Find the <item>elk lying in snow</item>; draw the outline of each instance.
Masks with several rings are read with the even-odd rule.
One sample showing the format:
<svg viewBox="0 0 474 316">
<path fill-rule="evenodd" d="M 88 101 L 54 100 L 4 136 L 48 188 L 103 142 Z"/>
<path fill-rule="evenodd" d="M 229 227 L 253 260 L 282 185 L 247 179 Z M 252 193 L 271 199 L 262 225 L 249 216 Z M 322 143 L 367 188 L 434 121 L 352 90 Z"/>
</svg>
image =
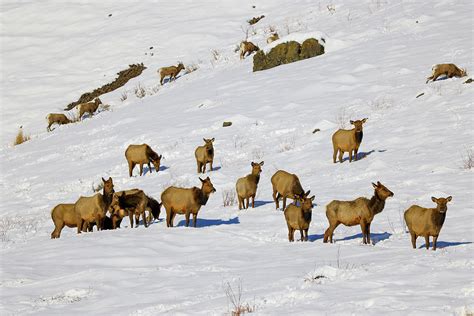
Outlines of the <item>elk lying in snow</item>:
<svg viewBox="0 0 474 316">
<path fill-rule="evenodd" d="M 273 198 L 276 205 L 276 209 L 279 209 L 279 199 L 283 197 L 283 211 L 286 207 L 286 199 L 290 198 L 294 200 L 297 198 L 295 196 L 307 197 L 311 191 L 308 191 L 305 193 L 298 178 L 295 174 L 291 174 L 283 170 L 279 170 L 272 176 L 271 181 L 273 189 Z"/>
<path fill-rule="evenodd" d="M 239 49 L 240 54 L 240 58 L 241 60 L 244 59 L 245 56 L 248 55 L 252 54 L 253 52 L 257 52 L 259 49 L 260 48 L 251 42 L 246 41 L 242 41 L 240 45 L 240 51 Z"/>
<path fill-rule="evenodd" d="M 329 222 L 329 226 L 324 235 L 324 242 L 326 243 L 329 239 L 332 244 L 333 241 L 333 233 L 336 227 L 341 224 L 348 226 L 360 225 L 363 236 L 363 243 L 366 244 L 370 243 L 370 226 L 374 216 L 382 211 L 385 205 L 385 200 L 389 197 L 393 197 L 393 193 L 378 181 L 377 184 L 372 183 L 375 190 L 374 195 L 370 200 L 364 197 L 360 197 L 352 201 L 342 201 L 334 200 L 326 206 L 326 215 Z"/>
<path fill-rule="evenodd" d="M 190 214 L 193 214 L 193 226 L 196 227 L 198 213 L 201 207 L 206 204 L 209 198 L 210 194 L 216 191 L 209 177 L 204 180 L 199 178 L 202 184 L 200 189 L 196 187 L 190 188 L 180 188 L 172 186 L 167 188 L 161 195 L 162 204 L 166 210 L 167 216 L 167 227 L 173 227 L 174 218 L 176 214 L 184 214 L 186 221 L 186 227 L 190 226 L 189 225 Z"/>
<path fill-rule="evenodd" d="M 269 44 L 279 39 L 279 36 L 276 32 L 274 33 L 267 38 L 267 44 Z"/>
<path fill-rule="evenodd" d="M 301 205 L 297 206 L 292 204 L 285 209 L 284 213 L 288 228 L 288 238 L 290 242 L 294 242 L 294 234 L 295 230 L 299 230 L 301 237 L 301 241 L 308 241 L 308 231 L 311 221 L 312 213 L 313 201 L 315 197 L 314 195 L 310 198 L 300 196 L 296 194 L 295 198 L 300 201 Z"/>
<path fill-rule="evenodd" d="M 447 203 L 451 201 L 453 197 L 449 196 L 446 198 L 438 198 L 432 197 L 431 200 L 437 204 L 437 208 L 424 208 L 417 205 L 413 205 L 405 211 L 404 215 L 405 221 L 408 227 L 411 236 L 411 240 L 413 248 L 416 249 L 416 240 L 418 236 L 424 236 L 426 249 L 429 249 L 429 237 L 433 235 L 433 250 L 436 250 L 437 239 L 446 217 L 447 207 Z"/>
<path fill-rule="evenodd" d="M 465 69 L 461 69 L 459 68 L 454 64 L 437 64 L 432 67 L 432 74 L 429 78 L 428 76 L 426 83 L 427 83 L 431 80 L 435 82 L 438 77 L 442 75 L 446 75 L 447 78 L 451 78 L 455 76 L 458 77 L 462 77 L 467 76 L 467 73 Z"/>
<path fill-rule="evenodd" d="M 136 164 L 139 164 L 140 170 L 140 177 L 143 172 L 143 165 L 146 164 L 148 165 L 150 173 L 153 172 L 150 165 L 150 161 L 154 166 L 157 173 L 160 167 L 160 163 L 162 156 L 153 151 L 149 145 L 145 144 L 140 145 L 129 145 L 125 152 L 125 156 L 127 160 L 129 168 L 129 176 L 132 177 L 132 173 L 134 168 Z"/>
<path fill-rule="evenodd" d="M 178 63 L 178 66 L 175 66 L 163 67 L 158 70 L 158 72 L 160 76 L 160 84 L 163 85 L 163 81 L 165 77 L 170 76 L 170 80 L 168 81 L 173 81 L 171 80 L 176 79 L 176 77 L 181 70 L 185 69 L 185 68 L 182 62 Z"/>
<path fill-rule="evenodd" d="M 133 228 L 133 215 L 135 215 L 135 226 L 138 227 L 140 215 L 142 215 L 144 226 L 148 227 L 147 217 L 145 212 L 149 203 L 148 198 L 142 190 L 136 189 L 132 189 L 130 190 L 122 191 L 114 193 L 110 207 L 110 213 L 115 214 L 128 213 L 130 221 L 130 227 Z"/>
<path fill-rule="evenodd" d="M 198 146 L 195 151 L 195 156 L 197 164 L 197 172 L 200 173 L 205 173 L 206 169 L 206 164 L 209 163 L 210 165 L 210 171 L 214 170 L 212 166 L 213 164 L 214 152 L 213 143 L 215 139 L 216 138 L 208 139 L 203 138 L 203 139 L 205 143 L 203 146 Z"/>
<path fill-rule="evenodd" d="M 111 202 L 114 191 L 113 186 L 113 182 L 112 177 L 106 180 L 102 178 L 103 184 L 103 194 L 98 193 L 91 197 L 80 197 L 75 204 L 75 211 L 77 227 L 77 234 L 81 233 L 81 229 L 84 225 L 88 226 L 90 223 L 95 222 L 97 226 L 97 230 L 102 230 L 104 223 L 104 219 L 106 215 L 107 210 Z"/>
<path fill-rule="evenodd" d="M 77 227 L 77 222 L 75 210 L 74 208 L 75 204 L 71 203 L 72 204 L 59 204 L 52 209 L 51 213 L 51 217 L 55 226 L 54 230 L 51 234 L 51 239 L 60 238 L 61 230 L 66 226 L 72 228 Z M 82 228 L 82 232 L 87 230 L 87 225 L 85 222 Z"/>
<path fill-rule="evenodd" d="M 251 162 L 252 170 L 251 174 L 250 174 L 245 177 L 240 178 L 237 180 L 236 187 L 237 196 L 239 201 L 239 211 L 243 208 L 246 209 L 249 207 L 249 199 L 252 198 L 252 208 L 254 208 L 255 197 L 260 177 L 260 173 L 262 172 L 261 166 L 263 166 L 264 162 L 263 160 L 262 162 L 258 163 Z M 245 206 L 245 198 L 247 203 Z"/>
<path fill-rule="evenodd" d="M 334 133 L 332 137 L 333 149 L 333 162 L 336 163 L 336 156 L 339 151 L 339 162 L 342 163 L 342 159 L 344 152 L 349 152 L 349 161 L 352 162 L 353 153 L 354 151 L 354 157 L 357 161 L 358 150 L 363 137 L 363 129 L 362 125 L 366 122 L 367 118 L 361 120 L 351 121 L 349 122 L 355 126 L 352 130 L 346 130 L 340 129 Z"/>
<path fill-rule="evenodd" d="M 83 103 L 78 105 L 77 106 L 79 112 L 79 116 L 78 117 L 80 121 L 85 113 L 89 113 L 92 116 L 97 110 L 100 104 L 102 104 L 102 100 L 101 102 L 100 98 L 96 98 L 94 102 Z"/>
<path fill-rule="evenodd" d="M 72 123 L 72 121 L 67 118 L 65 114 L 64 114 L 51 113 L 47 115 L 46 119 L 48 122 L 47 130 L 48 132 L 51 131 L 51 126 L 56 123 L 56 124 L 61 125 Z"/>
</svg>

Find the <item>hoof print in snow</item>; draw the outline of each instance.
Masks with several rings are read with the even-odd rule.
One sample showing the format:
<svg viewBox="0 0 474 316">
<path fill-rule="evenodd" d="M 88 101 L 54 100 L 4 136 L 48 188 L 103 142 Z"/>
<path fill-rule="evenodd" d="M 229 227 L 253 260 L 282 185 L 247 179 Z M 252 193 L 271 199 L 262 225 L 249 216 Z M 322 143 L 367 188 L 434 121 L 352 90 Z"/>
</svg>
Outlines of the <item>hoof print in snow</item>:
<svg viewBox="0 0 474 316">
<path fill-rule="evenodd" d="M 291 41 L 279 44 L 271 49 L 266 55 L 263 50 L 258 51 L 254 56 L 253 61 L 254 62 L 253 71 L 257 71 L 269 69 L 284 64 L 286 64 L 313 57 L 324 54 L 324 46 L 320 44 L 317 39 L 311 38 L 307 39 L 301 44 L 295 41 Z"/>
</svg>

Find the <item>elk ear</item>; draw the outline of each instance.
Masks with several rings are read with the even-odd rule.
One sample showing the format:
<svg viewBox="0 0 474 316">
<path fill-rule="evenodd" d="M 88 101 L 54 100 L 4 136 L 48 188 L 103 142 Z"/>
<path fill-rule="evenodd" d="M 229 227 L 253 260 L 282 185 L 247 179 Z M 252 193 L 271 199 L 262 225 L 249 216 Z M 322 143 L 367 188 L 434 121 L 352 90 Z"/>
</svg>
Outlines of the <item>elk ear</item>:
<svg viewBox="0 0 474 316">
<path fill-rule="evenodd" d="M 308 196 L 310 194 L 310 190 L 308 190 L 305 194 L 305 196 Z"/>
<path fill-rule="evenodd" d="M 380 186 L 382 185 L 379 180 L 378 182 L 377 180 L 377 185 Z"/>
<path fill-rule="evenodd" d="M 211 141 L 214 142 L 215 140 L 215 138 L 212 138 Z"/>
<path fill-rule="evenodd" d="M 251 162 L 251 166 L 254 167 L 256 164 L 253 162 Z"/>
<path fill-rule="evenodd" d="M 452 196 L 449 196 L 445 199 L 449 202 L 452 200 Z"/>
<path fill-rule="evenodd" d="M 350 124 L 353 124 L 355 122 L 352 120 L 350 120 Z"/>
<path fill-rule="evenodd" d="M 373 183 L 372 184 L 374 188 L 378 188 L 377 184 Z"/>
<path fill-rule="evenodd" d="M 206 181 L 204 180 L 199 177 L 199 180 L 203 183 Z"/>
<path fill-rule="evenodd" d="M 205 180 L 206 181 L 210 181 L 209 175 Z"/>
<path fill-rule="evenodd" d="M 435 203 L 437 203 L 437 198 L 433 197 L 431 197 L 431 200 Z"/>
<path fill-rule="evenodd" d="M 107 181 L 102 177 L 103 178 L 101 178 L 104 183 Z"/>
<path fill-rule="evenodd" d="M 369 118 L 366 118 L 362 119 L 362 122 L 365 123 L 368 119 Z"/>
<path fill-rule="evenodd" d="M 159 158 L 160 160 L 162 157 L 162 155 L 160 155 Z"/>
<path fill-rule="evenodd" d="M 264 165 L 264 161 L 262 161 L 261 163 L 260 161 L 260 166 L 263 166 Z"/>
<path fill-rule="evenodd" d="M 309 199 L 312 201 L 314 201 L 315 197 L 314 195 Z"/>
<path fill-rule="evenodd" d="M 208 142 L 207 141 L 204 137 L 203 140 L 204 142 Z"/>
</svg>

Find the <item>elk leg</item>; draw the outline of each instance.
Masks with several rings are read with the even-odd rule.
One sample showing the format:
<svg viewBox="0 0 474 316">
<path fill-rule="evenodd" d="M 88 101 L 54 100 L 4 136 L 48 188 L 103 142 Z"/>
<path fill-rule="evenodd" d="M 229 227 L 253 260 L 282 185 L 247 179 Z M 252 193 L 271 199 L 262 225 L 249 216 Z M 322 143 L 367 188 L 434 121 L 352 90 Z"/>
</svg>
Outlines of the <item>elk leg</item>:
<svg viewBox="0 0 474 316">
<path fill-rule="evenodd" d="M 195 229 L 197 226 L 197 213 L 193 213 L 193 225 Z"/>
<path fill-rule="evenodd" d="M 437 244 L 437 242 L 438 236 L 433 236 L 433 250 L 436 250 Z"/>
<path fill-rule="evenodd" d="M 303 229 L 300 229 L 300 241 L 303 242 L 304 240 L 304 234 Z"/>
<path fill-rule="evenodd" d="M 129 176 L 132 177 L 132 173 L 135 166 L 136 165 L 132 162 L 127 163 L 129 164 Z"/>
<path fill-rule="evenodd" d="M 213 162 L 212 161 L 208 162 L 210 163 L 210 171 L 213 171 Z"/>
<path fill-rule="evenodd" d="M 352 150 L 349 150 L 349 162 L 352 162 Z"/>
<path fill-rule="evenodd" d="M 288 235 L 289 242 L 293 242 L 294 240 L 294 229 L 289 226 L 288 227 L 289 232 Z"/>
<path fill-rule="evenodd" d="M 286 208 L 286 199 L 287 199 L 284 195 L 283 200 L 283 212 Z"/>
<path fill-rule="evenodd" d="M 242 204 L 243 198 L 242 198 L 239 196 L 238 195 L 239 209 L 240 211 L 242 208 Z"/>
<path fill-rule="evenodd" d="M 146 211 L 145 210 L 142 212 L 142 216 L 145 228 L 149 227 L 148 226 Z"/>
<path fill-rule="evenodd" d="M 185 216 L 185 222 L 186 220 L 185 226 L 187 227 L 189 226 L 190 212 L 188 211 L 186 211 Z"/>
<path fill-rule="evenodd" d="M 367 234 L 366 227 L 366 223 L 363 221 L 360 222 L 361 229 L 363 236 L 363 243 L 366 244 L 367 244 L 367 237 L 366 239 Z"/>
<path fill-rule="evenodd" d="M 132 209 L 131 211 L 130 209 L 129 214 L 130 227 L 133 228 L 133 223 L 134 225 L 133 218 L 133 214 L 134 216 Z"/>
<path fill-rule="evenodd" d="M 275 202 L 276 206 L 276 209 L 279 209 L 279 200 L 277 194 L 277 192 L 274 188 L 273 190 L 273 198 Z"/>
<path fill-rule="evenodd" d="M 253 195 L 251 196 L 252 200 L 252 208 L 255 208 L 255 195 Z"/>
<path fill-rule="evenodd" d="M 415 233 L 411 232 L 410 231 L 412 246 L 415 250 L 416 248 L 416 243 L 417 235 Z"/>
<path fill-rule="evenodd" d="M 137 211 L 135 213 L 135 227 L 138 228 L 139 224 L 140 213 Z"/>
<path fill-rule="evenodd" d="M 367 242 L 369 244 L 371 243 L 370 236 L 370 227 L 371 223 L 367 223 L 366 226 Z"/>
<path fill-rule="evenodd" d="M 425 238 L 425 244 L 427 251 L 429 248 L 429 235 L 426 235 Z"/>
<path fill-rule="evenodd" d="M 76 222 L 77 224 L 77 234 L 80 234 L 82 229 L 82 224 L 83 226 L 84 220 L 81 218 L 77 218 Z"/>
<path fill-rule="evenodd" d="M 152 173 L 152 171 L 151 167 L 150 162 L 148 162 L 149 172 L 150 173 Z"/>
<path fill-rule="evenodd" d="M 205 173 L 206 169 L 206 167 L 207 163 L 202 163 L 202 173 Z"/>
<path fill-rule="evenodd" d="M 171 215 L 172 215 L 171 220 L 171 227 L 173 227 L 174 223 L 173 225 L 174 221 L 174 219 L 177 213 L 173 211 Z"/>
<path fill-rule="evenodd" d="M 442 74 L 437 74 L 439 75 L 433 76 L 433 81 L 432 79 L 433 82 L 437 80 L 437 78 Z"/>
<path fill-rule="evenodd" d="M 247 197 L 246 200 L 246 204 L 245 209 L 248 209 L 249 205 L 249 197 Z"/>
<path fill-rule="evenodd" d="M 140 176 L 142 176 L 143 172 L 143 164 L 141 163 L 139 164 L 140 170 Z"/>
<path fill-rule="evenodd" d="M 336 163 L 336 159 L 338 151 L 338 149 L 336 148 L 332 149 L 334 150 L 333 153 L 333 163 Z"/>
<path fill-rule="evenodd" d="M 308 229 L 306 229 L 304 230 L 305 234 L 305 241 L 308 241 Z"/>
<path fill-rule="evenodd" d="M 339 162 L 342 163 L 342 157 L 343 159 L 344 150 L 343 152 L 340 148 L 339 153 Z"/>
<path fill-rule="evenodd" d="M 355 149 L 354 150 L 354 158 L 356 162 L 358 159 L 358 148 L 357 148 Z"/>
</svg>

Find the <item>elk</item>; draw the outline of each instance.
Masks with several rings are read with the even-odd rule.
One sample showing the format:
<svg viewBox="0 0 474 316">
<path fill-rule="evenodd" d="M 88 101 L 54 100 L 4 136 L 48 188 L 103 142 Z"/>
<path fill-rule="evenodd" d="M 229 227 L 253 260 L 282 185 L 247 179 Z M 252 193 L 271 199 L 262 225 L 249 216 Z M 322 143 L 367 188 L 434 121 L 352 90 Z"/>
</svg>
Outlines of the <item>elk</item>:
<svg viewBox="0 0 474 316">
<path fill-rule="evenodd" d="M 300 200 L 300 207 L 292 204 L 285 209 L 284 213 L 288 228 L 288 238 L 290 242 L 294 242 L 294 234 L 295 230 L 300 230 L 301 241 L 308 241 L 308 232 L 311 221 L 312 216 L 312 212 L 313 202 L 315 197 L 314 195 L 310 198 L 305 197 L 303 196 L 295 195 L 295 199 Z"/>
<path fill-rule="evenodd" d="M 279 39 L 279 37 L 278 33 L 274 32 L 276 33 L 271 34 L 267 39 L 267 44 L 269 44 Z"/>
<path fill-rule="evenodd" d="M 163 81 L 165 77 L 170 76 L 169 82 L 170 82 L 174 79 L 176 79 L 176 77 L 181 70 L 185 69 L 183 63 L 179 62 L 177 66 L 175 66 L 163 67 L 158 70 L 158 72 L 160 76 L 160 84 L 163 85 Z"/>
<path fill-rule="evenodd" d="M 87 228 L 91 222 L 95 222 L 97 226 L 97 230 L 102 230 L 104 223 L 104 219 L 106 215 L 107 210 L 111 202 L 114 193 L 113 182 L 112 177 L 106 180 L 102 177 L 103 185 L 103 194 L 98 193 L 93 196 L 89 197 L 85 197 L 81 196 L 75 204 L 74 209 L 76 218 L 77 228 L 77 233 L 80 234 L 81 233 L 81 229 L 85 224 Z"/>
<path fill-rule="evenodd" d="M 206 204 L 211 193 L 217 192 L 208 176 L 205 180 L 199 178 L 202 184 L 201 188 L 194 187 L 192 188 L 180 188 L 172 186 L 167 188 L 161 195 L 162 204 L 166 210 L 167 218 L 167 227 L 173 227 L 174 218 L 176 214 L 184 214 L 186 221 L 186 227 L 190 226 L 189 225 L 190 214 L 193 214 L 193 226 L 196 227 L 198 213 L 201 207 Z"/>
<path fill-rule="evenodd" d="M 130 221 L 130 227 L 133 228 L 133 217 L 135 214 L 135 226 L 138 227 L 140 215 L 142 215 L 144 226 L 148 227 L 147 217 L 145 212 L 149 203 L 148 198 L 142 190 L 136 189 L 132 189 L 130 190 L 122 191 L 114 193 L 109 209 L 111 214 L 119 213 L 128 213 Z"/>
<path fill-rule="evenodd" d="M 260 179 L 260 174 L 262 171 L 261 167 L 265 164 L 263 160 L 262 162 L 258 163 L 251 162 L 252 172 L 248 175 L 244 177 L 238 179 L 236 185 L 236 190 L 239 202 L 239 210 L 243 208 L 246 209 L 249 207 L 249 199 L 252 198 L 252 208 L 254 208 L 254 202 L 258 184 Z M 245 206 L 245 198 L 247 203 Z"/>
<path fill-rule="evenodd" d="M 328 229 L 324 232 L 324 243 L 328 243 L 328 238 L 332 244 L 333 241 L 333 233 L 337 226 L 341 223 L 346 226 L 351 226 L 360 225 L 363 236 L 363 243 L 366 244 L 370 243 L 370 226 L 376 214 L 380 213 L 384 209 L 385 201 L 388 197 L 392 197 L 395 195 L 389 189 L 379 182 L 376 184 L 372 183 L 375 190 L 374 194 L 370 200 L 364 197 L 360 197 L 351 201 L 344 201 L 334 200 L 326 206 L 326 215 L 328 219 L 329 225 Z"/>
<path fill-rule="evenodd" d="M 61 125 L 72 123 L 72 121 L 67 118 L 65 114 L 51 113 L 47 115 L 46 119 L 48 122 L 47 131 L 50 132 L 51 130 L 51 126 L 56 123 L 56 124 Z"/>
<path fill-rule="evenodd" d="M 76 215 L 75 214 L 75 208 L 74 210 L 75 204 L 71 203 L 69 204 L 59 204 L 52 209 L 51 213 L 51 217 L 55 226 L 55 228 L 51 234 L 51 239 L 60 238 L 61 230 L 66 226 L 72 228 L 77 227 Z M 88 227 L 84 224 L 81 231 L 86 231 Z"/>
<path fill-rule="evenodd" d="M 442 75 L 446 75 L 447 78 L 451 78 L 455 76 L 458 77 L 462 77 L 467 76 L 467 72 L 466 69 L 462 69 L 458 68 L 455 64 L 449 63 L 451 64 L 437 64 L 432 67 L 432 74 L 431 76 L 427 78 L 426 85 L 430 80 L 435 81 L 436 81 L 438 77 Z"/>
<path fill-rule="evenodd" d="M 88 113 L 92 116 L 97 110 L 100 104 L 102 104 L 102 102 L 99 97 L 94 100 L 94 102 L 83 103 L 78 105 L 77 106 L 79 113 L 79 120 L 82 120 L 82 116 L 86 113 Z"/>
<path fill-rule="evenodd" d="M 307 197 L 311 191 L 308 191 L 305 193 L 298 178 L 295 174 L 291 174 L 283 170 L 279 170 L 272 176 L 271 181 L 273 189 L 273 198 L 276 205 L 276 209 L 279 209 L 279 199 L 283 197 L 283 211 L 286 207 L 286 199 L 289 198 L 296 200 L 296 196 Z"/>
<path fill-rule="evenodd" d="M 353 153 L 354 151 L 354 158 L 357 162 L 358 156 L 358 150 L 363 137 L 363 129 L 362 125 L 366 122 L 368 118 L 363 119 L 354 121 L 350 120 L 350 124 L 354 125 L 354 128 L 350 130 L 346 130 L 340 129 L 332 135 L 333 151 L 333 162 L 336 163 L 336 157 L 339 151 L 339 161 L 341 164 L 344 152 L 349 152 L 349 161 L 352 162 Z"/>
<path fill-rule="evenodd" d="M 147 163 L 150 173 L 152 173 L 150 162 L 153 163 L 156 172 L 158 172 L 160 167 L 160 163 L 162 156 L 153 151 L 149 145 L 145 144 L 139 145 L 129 145 L 125 152 L 125 156 L 128 163 L 129 169 L 129 176 L 132 177 L 133 170 L 136 164 L 139 164 L 140 172 L 141 177 L 143 173 L 143 165 Z"/>
<path fill-rule="evenodd" d="M 241 60 L 244 59 L 245 55 L 249 55 L 253 53 L 253 52 L 257 52 L 259 49 L 260 48 L 251 42 L 247 41 L 242 41 L 240 45 L 240 51 L 239 49 L 240 54 L 240 58 Z"/>
<path fill-rule="evenodd" d="M 203 139 L 205 143 L 203 146 L 198 146 L 195 151 L 195 156 L 197 164 L 197 172 L 200 173 L 205 173 L 206 169 L 206 164 L 209 163 L 210 165 L 210 171 L 214 170 L 212 166 L 213 164 L 214 152 L 213 143 L 215 139 L 216 138 L 208 139 L 203 138 Z"/>
<path fill-rule="evenodd" d="M 415 250 L 416 248 L 416 240 L 418 236 L 424 236 L 426 249 L 429 249 L 429 237 L 433 236 L 433 250 L 436 250 L 438 236 L 446 218 L 447 207 L 447 203 L 451 201 L 453 197 L 449 196 L 446 198 L 439 198 L 431 197 L 432 201 L 437 204 L 437 208 L 425 208 L 417 205 L 413 205 L 406 210 L 404 214 L 404 218 L 410 232 L 412 245 Z"/>
</svg>

